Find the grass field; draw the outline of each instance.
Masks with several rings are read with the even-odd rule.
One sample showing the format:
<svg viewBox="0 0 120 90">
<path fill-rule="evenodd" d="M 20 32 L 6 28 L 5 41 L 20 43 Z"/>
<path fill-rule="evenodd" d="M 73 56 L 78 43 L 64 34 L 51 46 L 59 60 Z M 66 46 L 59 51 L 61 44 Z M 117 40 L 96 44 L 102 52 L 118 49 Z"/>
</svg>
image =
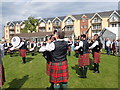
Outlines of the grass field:
<svg viewBox="0 0 120 90">
<path fill-rule="evenodd" d="M 5 71 L 6 77 L 6 81 L 3 87 L 4 88 L 45 88 L 49 86 L 49 78 L 46 74 L 46 62 L 44 58 L 43 59 L 42 54 L 38 53 L 34 56 L 31 56 L 29 53 L 27 56 L 27 62 L 26 64 L 22 64 L 21 57 L 17 54 L 12 57 L 11 57 L 8 55 L 5 56 L 3 60 Z M 72 55 L 75 53 L 73 51 L 72 54 L 69 58 L 68 56 L 69 70 L 69 74 L 70 76 L 68 84 L 69 84 L 68 88 L 118 88 L 118 57 L 114 56 L 109 56 L 105 54 L 101 54 L 101 58 L 100 69 L 101 73 L 99 74 L 91 73 L 94 71 L 88 70 L 87 77 L 89 78 L 83 79 L 78 78 L 78 74 L 76 72 L 78 69 L 77 65 L 78 59 Z M 92 67 L 92 65 L 89 66 Z M 92 57 L 91 58 L 92 60 Z"/>
</svg>

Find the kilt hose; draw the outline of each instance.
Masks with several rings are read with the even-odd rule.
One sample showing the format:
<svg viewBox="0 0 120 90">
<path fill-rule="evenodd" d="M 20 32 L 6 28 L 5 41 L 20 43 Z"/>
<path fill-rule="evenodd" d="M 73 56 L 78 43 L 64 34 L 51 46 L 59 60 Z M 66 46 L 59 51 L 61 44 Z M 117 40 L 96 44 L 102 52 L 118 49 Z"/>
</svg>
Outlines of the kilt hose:
<svg viewBox="0 0 120 90">
<path fill-rule="evenodd" d="M 63 61 L 61 62 L 56 63 L 52 62 L 50 64 L 50 82 L 53 82 L 54 84 L 62 82 L 67 82 L 69 77 L 68 72 L 68 66 L 67 61 Z"/>
<path fill-rule="evenodd" d="M 93 52 L 93 62 L 96 63 L 100 63 L 100 52 Z"/>
<path fill-rule="evenodd" d="M 78 61 L 78 65 L 79 67 L 86 66 L 90 64 L 89 53 L 81 55 L 80 54 Z"/>
<path fill-rule="evenodd" d="M 22 57 L 26 57 L 26 49 L 22 49 L 18 50 L 20 51 L 20 56 Z"/>
<path fill-rule="evenodd" d="M 2 85 L 3 85 L 5 81 L 5 77 L 4 68 L 2 64 L 0 64 L 0 87 L 2 87 Z"/>
</svg>

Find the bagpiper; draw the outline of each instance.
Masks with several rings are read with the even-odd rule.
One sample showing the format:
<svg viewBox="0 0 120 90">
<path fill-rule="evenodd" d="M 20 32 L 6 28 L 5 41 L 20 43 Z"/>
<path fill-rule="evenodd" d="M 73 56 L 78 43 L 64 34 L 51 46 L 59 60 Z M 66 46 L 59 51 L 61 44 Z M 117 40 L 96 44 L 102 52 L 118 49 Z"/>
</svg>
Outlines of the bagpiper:
<svg viewBox="0 0 120 90">
<path fill-rule="evenodd" d="M 99 69 L 100 57 L 100 52 L 102 45 L 102 44 L 99 38 L 98 39 L 98 34 L 95 34 L 93 38 L 94 40 L 93 44 L 88 48 L 91 49 L 92 49 L 93 60 L 94 66 L 94 72 L 92 73 L 100 73 Z"/>
<path fill-rule="evenodd" d="M 51 40 L 48 40 L 48 42 L 45 48 L 44 47 L 44 51 L 50 51 L 52 56 L 52 59 L 49 65 L 50 65 L 50 82 L 54 83 L 53 84 L 53 88 L 55 89 L 59 89 L 60 87 L 60 83 L 62 84 L 63 88 L 67 88 L 68 82 L 67 84 L 68 80 L 68 68 L 67 57 L 67 53 L 68 45 L 66 41 L 64 41 L 65 32 L 63 31 L 59 31 L 59 33 L 58 31 L 56 35 L 55 33 L 55 36 L 56 40 L 55 41 L 51 43 Z"/>
<path fill-rule="evenodd" d="M 79 46 L 77 46 L 76 45 L 75 50 L 78 50 L 80 55 L 79 56 L 78 63 L 80 74 L 81 72 L 80 78 L 87 78 L 87 73 L 88 65 L 90 64 L 89 55 L 89 44 L 86 38 L 86 36 L 84 33 L 82 36 L 81 34 L 81 39 L 79 43 Z"/>
<path fill-rule="evenodd" d="M 23 37 L 22 40 L 19 46 L 15 47 L 18 48 L 19 48 L 20 56 L 22 57 L 22 61 L 24 61 L 21 63 L 25 64 L 26 62 L 26 55 L 27 47 L 27 43 L 25 39 Z"/>
</svg>

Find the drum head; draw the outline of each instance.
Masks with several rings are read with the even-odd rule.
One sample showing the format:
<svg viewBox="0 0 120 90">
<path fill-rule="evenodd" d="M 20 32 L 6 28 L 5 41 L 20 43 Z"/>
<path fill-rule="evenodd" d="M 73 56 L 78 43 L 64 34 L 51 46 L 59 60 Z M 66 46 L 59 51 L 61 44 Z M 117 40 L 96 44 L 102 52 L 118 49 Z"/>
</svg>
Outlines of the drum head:
<svg viewBox="0 0 120 90">
<path fill-rule="evenodd" d="M 15 47 L 19 45 L 21 40 L 20 39 L 18 36 L 13 37 L 11 40 L 11 44 L 12 42 L 13 47 Z"/>
</svg>

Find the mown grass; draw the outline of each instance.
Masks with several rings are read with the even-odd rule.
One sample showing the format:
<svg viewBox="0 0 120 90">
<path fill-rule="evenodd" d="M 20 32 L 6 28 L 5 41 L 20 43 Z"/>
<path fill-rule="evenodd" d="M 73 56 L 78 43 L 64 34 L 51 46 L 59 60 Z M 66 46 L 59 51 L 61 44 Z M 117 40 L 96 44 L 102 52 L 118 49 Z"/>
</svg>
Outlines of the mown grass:
<svg viewBox="0 0 120 90">
<path fill-rule="evenodd" d="M 50 85 L 49 81 L 49 77 L 46 74 L 46 62 L 44 58 L 43 58 L 41 53 L 37 53 L 35 56 L 31 56 L 31 54 L 28 54 L 27 57 L 27 62 L 26 64 L 22 64 L 21 57 L 17 54 L 12 57 L 11 57 L 8 55 L 5 56 L 3 60 L 5 70 L 6 80 L 5 84 L 4 84 L 3 88 L 45 88 L 49 86 Z M 78 68 L 77 66 L 78 62 L 78 58 L 74 57 L 74 52 L 72 52 L 72 55 L 68 57 L 69 69 L 69 74 L 70 76 L 68 84 L 69 84 L 68 88 L 118 88 L 118 60 L 119 58 L 115 56 L 110 55 L 110 56 L 107 55 L 103 53 L 102 55 L 101 53 L 101 58 L 100 69 L 101 73 L 99 74 L 91 73 L 93 72 L 92 70 L 88 70 L 87 77 L 89 78 L 84 79 L 80 79 L 78 76 L 77 72 Z M 92 59 L 92 57 L 90 54 L 90 58 Z M 92 67 L 92 64 L 89 66 Z"/>
</svg>

